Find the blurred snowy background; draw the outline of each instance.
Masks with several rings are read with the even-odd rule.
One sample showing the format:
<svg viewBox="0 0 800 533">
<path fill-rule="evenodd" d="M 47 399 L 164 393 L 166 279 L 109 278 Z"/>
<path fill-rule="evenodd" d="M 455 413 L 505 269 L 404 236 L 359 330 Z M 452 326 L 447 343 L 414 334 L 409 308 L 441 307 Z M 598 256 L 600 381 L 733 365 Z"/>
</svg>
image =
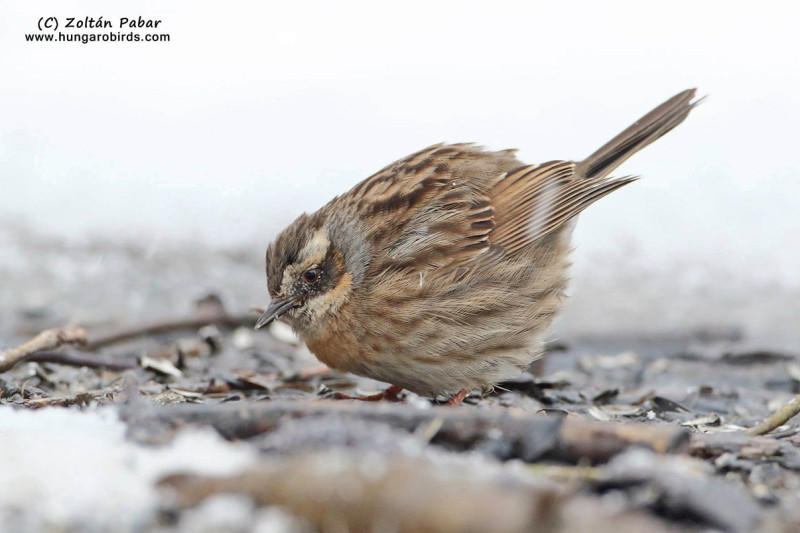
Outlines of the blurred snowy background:
<svg viewBox="0 0 800 533">
<path fill-rule="evenodd" d="M 558 327 L 564 336 L 647 333 L 664 334 L 709 328 L 740 330 L 749 340 L 780 345 L 799 345 L 800 266 L 800 154 L 796 124 L 800 123 L 800 39 L 795 35 L 799 4 L 781 1 L 757 6 L 749 2 L 420 2 L 386 3 L 141 1 L 133 2 L 14 0 L 0 5 L 0 310 L 59 305 L 68 318 L 100 301 L 124 318 L 177 313 L 163 291 L 186 291 L 186 302 L 205 289 L 225 292 L 237 305 L 264 304 L 263 251 L 271 238 L 302 211 L 312 211 L 389 162 L 434 142 L 474 141 L 495 149 L 516 147 L 525 162 L 583 158 L 651 108 L 680 90 L 695 86 L 710 97 L 683 125 L 624 165 L 619 173 L 643 175 L 644 179 L 602 200 L 582 215 L 575 237 L 573 297 Z M 140 16 L 162 20 L 159 31 L 171 34 L 169 43 L 31 43 L 24 40 L 41 16 L 102 16 L 106 19 Z M 213 262 L 224 252 L 245 267 L 226 270 Z M 115 246 L 139 249 L 138 257 L 108 252 Z M 103 293 L 81 301 L 81 296 L 100 287 Z M 146 292 L 133 279 L 154 282 Z"/>
</svg>

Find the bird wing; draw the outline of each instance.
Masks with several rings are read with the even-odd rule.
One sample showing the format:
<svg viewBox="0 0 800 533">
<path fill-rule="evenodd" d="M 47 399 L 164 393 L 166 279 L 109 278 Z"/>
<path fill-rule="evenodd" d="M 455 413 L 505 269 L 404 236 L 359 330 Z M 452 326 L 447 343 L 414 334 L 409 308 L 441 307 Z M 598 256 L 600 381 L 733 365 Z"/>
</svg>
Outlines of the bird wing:
<svg viewBox="0 0 800 533">
<path fill-rule="evenodd" d="M 637 179 L 633 176 L 616 179 L 598 178 L 578 178 L 575 173 L 576 163 L 568 161 L 552 161 L 546 163 L 521 167 L 511 172 L 499 175 L 494 181 L 488 193 L 490 200 L 495 212 L 494 227 L 489 237 L 489 243 L 502 247 L 505 255 L 514 255 L 561 226 L 594 202 L 617 189 Z"/>
<path fill-rule="evenodd" d="M 475 268 L 518 253 L 562 225 L 599 198 L 630 182 L 633 178 L 610 180 L 604 178 L 582 179 L 576 177 L 574 162 L 557 161 L 522 167 L 510 151 L 486 152 L 470 144 L 443 145 L 438 144 L 415 153 L 388 166 L 359 184 L 345 196 L 356 203 L 356 210 L 367 223 L 368 238 L 375 246 L 377 260 L 373 265 L 379 272 L 388 269 Z"/>
<path fill-rule="evenodd" d="M 388 166 L 359 184 L 346 195 L 357 204 L 356 209 L 361 219 L 366 221 L 368 239 L 374 246 L 376 260 L 372 264 L 376 270 L 397 269 L 425 270 L 469 263 L 481 258 L 502 254 L 500 249 L 489 244 L 489 235 L 494 227 L 494 210 L 486 193 L 486 185 L 497 173 L 497 162 L 487 157 L 487 153 L 469 144 L 446 145 L 438 144 L 415 153 Z M 504 157 L 510 161 L 515 161 L 509 151 Z M 480 180 L 475 179 L 475 172 L 484 173 Z M 476 182 L 481 182 L 482 186 L 476 188 Z"/>
</svg>

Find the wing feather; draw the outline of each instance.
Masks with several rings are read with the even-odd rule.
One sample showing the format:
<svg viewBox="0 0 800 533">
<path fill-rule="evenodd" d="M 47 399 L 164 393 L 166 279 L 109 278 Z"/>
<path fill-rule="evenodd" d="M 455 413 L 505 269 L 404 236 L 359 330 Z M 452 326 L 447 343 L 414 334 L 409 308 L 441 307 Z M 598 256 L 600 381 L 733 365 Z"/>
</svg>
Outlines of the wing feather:
<svg viewBox="0 0 800 533">
<path fill-rule="evenodd" d="M 506 255 L 515 255 L 567 222 L 595 201 L 636 179 L 631 177 L 616 179 L 599 178 L 583 179 L 575 175 L 575 162 L 554 161 L 519 169 L 510 175 L 500 175 L 488 193 L 496 213 L 495 227 L 489 238 L 490 243 L 501 246 Z"/>
<path fill-rule="evenodd" d="M 488 152 L 469 144 L 451 145 L 437 144 L 419 151 L 388 166 L 359 184 L 345 196 L 354 201 L 361 216 L 370 220 L 368 239 L 377 245 L 375 269 L 409 269 L 414 270 L 445 269 L 451 272 L 479 268 L 505 257 L 520 253 L 551 232 L 556 230 L 592 203 L 634 179 L 581 178 L 576 175 L 576 164 L 568 161 L 554 161 L 528 166 L 520 165 L 511 151 Z"/>
</svg>

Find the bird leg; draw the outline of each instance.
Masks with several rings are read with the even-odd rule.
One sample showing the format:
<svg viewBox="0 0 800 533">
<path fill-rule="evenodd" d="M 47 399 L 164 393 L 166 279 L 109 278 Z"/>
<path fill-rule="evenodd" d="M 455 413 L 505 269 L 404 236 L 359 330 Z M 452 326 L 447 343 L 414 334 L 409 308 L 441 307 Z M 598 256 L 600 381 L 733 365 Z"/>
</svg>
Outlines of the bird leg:
<svg viewBox="0 0 800 533">
<path fill-rule="evenodd" d="M 341 393 L 335 393 L 333 396 L 334 399 L 347 399 L 372 402 L 385 400 L 392 402 L 400 402 L 404 400 L 399 396 L 403 389 L 402 387 L 393 385 L 379 393 L 366 396 L 352 396 Z"/>
<path fill-rule="evenodd" d="M 468 394 L 468 390 L 462 389 L 453 396 L 446 404 L 447 405 L 457 406 L 461 404 Z"/>
</svg>

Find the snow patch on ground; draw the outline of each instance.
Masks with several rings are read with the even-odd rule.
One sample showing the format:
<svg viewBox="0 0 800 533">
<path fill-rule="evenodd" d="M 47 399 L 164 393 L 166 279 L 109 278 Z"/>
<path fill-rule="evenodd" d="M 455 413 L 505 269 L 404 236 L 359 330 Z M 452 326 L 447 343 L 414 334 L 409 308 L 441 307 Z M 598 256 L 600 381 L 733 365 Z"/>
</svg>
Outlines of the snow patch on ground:
<svg viewBox="0 0 800 533">
<path fill-rule="evenodd" d="M 3 460 L 0 476 L 0 521 L 14 531 L 34 530 L 55 526 L 84 530 L 131 531 L 152 523 L 162 494 L 156 491 L 155 484 L 161 476 L 179 471 L 218 475 L 236 473 L 255 459 L 256 453 L 242 444 L 227 442 L 211 429 L 185 428 L 170 444 L 160 447 L 147 447 L 125 440 L 126 427 L 118 418 L 116 409 L 108 408 L 94 411 L 81 411 L 69 409 L 45 409 L 36 411 L 0 409 L 0 456 Z"/>
</svg>

